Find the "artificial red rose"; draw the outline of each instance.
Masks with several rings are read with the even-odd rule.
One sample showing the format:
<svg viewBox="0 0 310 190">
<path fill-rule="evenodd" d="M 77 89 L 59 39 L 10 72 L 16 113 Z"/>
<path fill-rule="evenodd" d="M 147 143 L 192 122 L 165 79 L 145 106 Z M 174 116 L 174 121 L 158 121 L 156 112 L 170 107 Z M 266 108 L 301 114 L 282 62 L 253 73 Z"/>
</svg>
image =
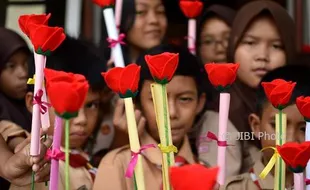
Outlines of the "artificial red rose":
<svg viewBox="0 0 310 190">
<path fill-rule="evenodd" d="M 117 67 L 111 69 L 107 72 L 103 73 L 102 74 L 106 82 L 107 86 L 115 92 L 118 93 L 121 98 L 135 97 L 137 95 L 138 91 L 138 87 L 140 76 L 140 71 L 141 67 L 135 64 L 131 64 L 123 68 Z"/>
<path fill-rule="evenodd" d="M 61 71 L 60 72 L 48 69 L 45 69 L 45 74 L 47 85 L 47 92 L 51 103 L 55 110 L 56 114 L 63 118 L 68 119 L 72 118 L 77 116 L 79 110 L 82 106 L 85 100 L 88 90 L 89 86 L 87 81 L 84 76 L 77 74 L 70 73 L 66 73 Z"/>
<path fill-rule="evenodd" d="M 49 19 L 51 15 L 52 14 L 45 15 L 47 14 L 37 14 L 39 15 L 33 14 L 29 14 L 31 15 L 21 15 L 19 18 L 18 23 L 19 21 L 19 26 L 23 33 L 27 35 L 29 38 L 30 34 L 30 28 L 28 27 L 34 27 L 40 25 L 47 25 Z"/>
<path fill-rule="evenodd" d="M 232 84 L 236 79 L 237 75 L 238 67 L 239 69 L 239 65 L 237 62 L 236 64 L 232 63 L 216 63 L 218 64 L 212 63 L 207 63 L 209 64 L 205 64 L 204 67 L 208 75 L 209 80 L 214 87 L 220 91 L 226 91 Z"/>
<path fill-rule="evenodd" d="M 277 150 L 281 157 L 285 162 L 290 170 L 295 173 L 302 173 L 307 165 L 308 162 L 310 158 L 310 142 L 308 141 L 309 142 L 304 142 L 300 144 L 295 142 L 293 142 L 285 143 L 285 144 L 281 146 L 277 146 Z"/>
<path fill-rule="evenodd" d="M 30 39 L 33 45 L 36 52 L 36 53 L 44 55 L 48 55 L 52 52 L 65 40 L 66 36 L 64 32 L 63 28 L 57 27 L 51 27 L 43 25 L 38 26 L 34 27 L 32 26 L 36 26 L 34 24 L 30 25 L 29 24 L 30 34 Z"/>
<path fill-rule="evenodd" d="M 280 110 L 284 109 L 287 105 L 289 102 L 294 88 L 296 84 L 297 83 L 293 82 L 289 81 L 289 82 L 282 79 L 276 79 L 271 82 L 263 82 L 261 83 L 264 89 L 266 95 L 268 99 L 274 107 Z"/>
<path fill-rule="evenodd" d="M 145 58 L 147 64 L 151 73 L 151 74 L 156 82 L 161 84 L 165 84 L 169 82 L 172 78 L 178 66 L 179 58 L 179 54 L 177 53 L 173 53 L 165 52 L 160 54 L 154 55 L 146 55 Z"/>
<path fill-rule="evenodd" d="M 94 3 L 103 8 L 111 7 L 115 4 L 115 0 L 93 0 L 93 4 Z"/>
<path fill-rule="evenodd" d="M 298 107 L 299 111 L 304 117 L 307 122 L 310 122 L 310 96 L 304 97 L 305 96 L 301 96 L 297 98 L 296 101 L 297 109 Z"/>
<path fill-rule="evenodd" d="M 182 0 L 184 1 L 180 1 L 180 7 L 182 11 L 186 17 L 192 19 L 190 18 L 195 18 L 200 15 L 201 12 L 203 8 L 203 4 L 202 2 L 197 0 L 193 1 L 186 0 L 188 1 Z"/>
<path fill-rule="evenodd" d="M 213 190 L 214 187 L 216 183 L 218 171 L 218 168 L 206 168 L 206 167 L 199 164 L 195 164 L 191 165 L 187 165 L 180 167 L 171 167 L 170 170 L 170 179 L 173 190 L 186 190 L 190 189 L 201 190 Z"/>
</svg>

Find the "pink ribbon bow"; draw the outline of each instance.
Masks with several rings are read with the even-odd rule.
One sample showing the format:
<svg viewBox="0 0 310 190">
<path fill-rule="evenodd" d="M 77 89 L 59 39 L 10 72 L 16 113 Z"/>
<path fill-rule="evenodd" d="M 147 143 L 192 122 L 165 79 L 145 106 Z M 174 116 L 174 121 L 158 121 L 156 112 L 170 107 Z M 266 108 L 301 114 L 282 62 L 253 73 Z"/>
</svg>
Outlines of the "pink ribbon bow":
<svg viewBox="0 0 310 190">
<path fill-rule="evenodd" d="M 107 38 L 107 40 L 110 45 L 109 47 L 112 48 L 116 46 L 118 44 L 123 44 L 124 46 L 125 42 L 122 40 L 125 38 L 125 34 L 120 34 L 118 38 L 119 39 L 115 39 L 117 40 L 111 38 Z"/>
<path fill-rule="evenodd" d="M 305 178 L 307 179 L 305 179 L 305 184 L 308 185 L 310 185 L 310 179 Z"/>
<path fill-rule="evenodd" d="M 46 113 L 48 108 L 51 107 L 51 104 L 48 103 L 41 100 L 41 99 L 43 95 L 43 90 L 39 89 L 35 95 L 34 97 L 33 104 L 38 104 L 40 108 L 40 112 L 43 114 L 45 114 Z"/>
<path fill-rule="evenodd" d="M 224 147 L 228 146 L 226 141 L 219 141 L 216 135 L 213 133 L 209 131 L 208 132 L 206 137 L 212 140 L 215 140 L 217 142 L 218 146 L 220 146 Z"/>
<path fill-rule="evenodd" d="M 59 149 L 54 149 L 53 147 L 53 150 L 49 149 L 47 151 L 45 157 L 46 160 L 54 159 L 55 160 L 65 160 L 65 154 Z"/>
<path fill-rule="evenodd" d="M 134 170 L 138 160 L 138 155 L 142 153 L 145 150 L 149 148 L 153 148 L 157 147 L 153 144 L 150 144 L 142 146 L 138 152 L 132 152 L 132 155 L 131 160 L 126 171 L 125 177 L 126 176 L 127 178 L 131 178 L 133 176 Z"/>
</svg>

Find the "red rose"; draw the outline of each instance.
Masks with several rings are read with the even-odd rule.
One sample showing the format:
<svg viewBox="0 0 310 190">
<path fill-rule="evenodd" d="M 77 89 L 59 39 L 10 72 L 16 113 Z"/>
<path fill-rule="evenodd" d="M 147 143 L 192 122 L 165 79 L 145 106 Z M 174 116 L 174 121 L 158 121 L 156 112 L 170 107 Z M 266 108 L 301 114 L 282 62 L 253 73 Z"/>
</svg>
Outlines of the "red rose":
<svg viewBox="0 0 310 190">
<path fill-rule="evenodd" d="M 156 55 L 147 55 L 146 54 L 145 59 L 152 75 L 154 79 L 157 83 L 164 84 L 168 83 L 172 78 L 177 68 L 179 59 L 179 54 L 177 53 L 170 53 L 166 52 Z"/>
<path fill-rule="evenodd" d="M 140 76 L 140 69 L 141 67 L 135 64 L 131 64 L 123 68 L 118 67 L 110 69 L 108 72 L 102 74 L 106 82 L 107 86 L 115 92 L 118 93 L 121 98 L 135 97 L 138 91 L 138 87 Z"/>
<path fill-rule="evenodd" d="M 213 86 L 219 90 L 220 91 L 224 91 L 228 89 L 236 79 L 237 73 L 239 66 L 239 64 L 227 63 L 216 63 L 218 64 L 213 63 L 209 63 L 204 65 L 206 71 L 208 75 L 209 80 Z"/>
<path fill-rule="evenodd" d="M 187 165 L 180 167 L 171 167 L 170 170 L 170 175 L 171 185 L 174 190 L 186 190 L 190 189 L 201 190 L 209 190 L 213 189 L 216 183 L 217 178 L 218 168 L 206 168 L 206 167 L 199 164 L 194 164 L 192 165 Z"/>
<path fill-rule="evenodd" d="M 285 144 L 281 146 L 277 146 L 277 150 L 281 157 L 285 162 L 288 166 L 291 171 L 295 173 L 299 173 L 303 172 L 304 168 L 306 167 L 308 162 L 310 158 L 310 142 L 308 141 L 309 142 L 304 142 L 300 144 L 295 142 L 293 142 L 285 143 Z"/>
<path fill-rule="evenodd" d="M 43 25 L 38 26 L 34 27 L 35 25 L 31 24 L 33 25 L 29 25 L 30 33 L 30 38 L 33 45 L 37 54 L 48 55 L 52 52 L 65 40 L 66 36 L 65 36 L 63 28 L 57 27 L 50 27 Z"/>
<path fill-rule="evenodd" d="M 291 81 L 288 82 L 282 79 L 276 79 L 271 82 L 263 82 L 261 83 L 264 89 L 266 95 L 268 99 L 274 107 L 281 110 L 285 108 L 289 102 L 294 88 L 296 84 L 295 82 L 291 82 Z"/>
<path fill-rule="evenodd" d="M 105 8 L 113 6 L 115 4 L 115 0 L 93 0 L 93 4 L 94 3 L 103 8 Z"/>
<path fill-rule="evenodd" d="M 77 74 L 70 73 L 66 73 L 61 71 L 60 72 L 49 69 L 44 69 L 47 84 L 46 89 L 47 87 L 47 92 L 51 103 L 55 110 L 56 114 L 63 118 L 68 119 L 72 118 L 77 116 L 79 110 L 82 106 L 85 100 L 88 90 L 89 86 L 87 81 L 84 76 Z"/>
<path fill-rule="evenodd" d="M 298 107 L 299 111 L 304 117 L 307 122 L 310 122 L 310 96 L 305 97 L 301 96 L 297 98 L 296 101 L 297 109 Z"/>
<path fill-rule="evenodd" d="M 19 18 L 18 23 L 19 21 L 19 26 L 23 33 L 27 35 L 29 37 L 30 35 L 29 26 L 34 25 L 32 26 L 41 25 L 47 25 L 49 19 L 51 15 L 52 14 L 45 15 L 47 14 L 40 14 L 38 15 L 33 14 L 29 15 L 21 15 Z"/>
<path fill-rule="evenodd" d="M 188 1 L 182 0 L 184 1 L 180 1 L 180 7 L 182 11 L 186 17 L 192 19 L 190 18 L 194 18 L 198 16 L 201 12 L 203 8 L 203 4 L 202 2 L 195 0 L 197 1 L 190 1 L 186 0 Z"/>
</svg>

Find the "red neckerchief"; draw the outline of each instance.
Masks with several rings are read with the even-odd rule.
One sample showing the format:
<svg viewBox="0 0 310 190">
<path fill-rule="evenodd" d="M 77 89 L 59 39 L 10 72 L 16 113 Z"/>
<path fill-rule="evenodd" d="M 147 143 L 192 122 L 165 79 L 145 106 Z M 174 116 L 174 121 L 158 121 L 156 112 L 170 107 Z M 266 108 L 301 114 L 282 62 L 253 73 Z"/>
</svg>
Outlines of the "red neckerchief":
<svg viewBox="0 0 310 190">
<path fill-rule="evenodd" d="M 250 175 L 251 178 L 254 183 L 258 188 L 259 190 L 263 190 L 262 189 L 260 185 L 257 177 L 255 173 L 254 174 L 254 170 L 252 167 L 249 171 Z"/>
<path fill-rule="evenodd" d="M 93 167 L 86 158 L 79 153 L 70 153 L 69 158 L 69 162 L 70 166 L 74 168 L 85 167 L 87 169 L 91 176 L 94 181 L 96 173 L 96 168 Z M 62 161 L 65 161 L 63 158 Z"/>
</svg>

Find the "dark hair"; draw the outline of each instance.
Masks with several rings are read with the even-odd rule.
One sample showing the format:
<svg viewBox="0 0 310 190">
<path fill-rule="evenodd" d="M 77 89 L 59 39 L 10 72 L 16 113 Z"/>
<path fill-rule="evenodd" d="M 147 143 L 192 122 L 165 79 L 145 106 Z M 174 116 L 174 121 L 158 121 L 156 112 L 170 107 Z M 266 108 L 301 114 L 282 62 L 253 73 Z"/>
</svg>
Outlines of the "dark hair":
<svg viewBox="0 0 310 190">
<path fill-rule="evenodd" d="M 152 76 L 145 60 L 145 55 L 153 55 L 160 54 L 166 52 L 175 53 L 179 53 L 179 63 L 174 75 L 188 76 L 194 78 L 197 86 L 197 90 L 199 95 L 202 93 L 208 91 L 206 90 L 207 84 L 207 77 L 202 65 L 198 63 L 197 58 L 193 55 L 185 48 L 180 47 L 172 45 L 161 45 L 154 47 L 140 55 L 137 61 L 137 64 L 141 66 L 141 71 L 140 75 L 139 88 L 141 91 L 144 81 L 147 80 L 153 80 Z M 138 102 L 139 101 L 139 97 L 137 97 Z"/>
<path fill-rule="evenodd" d="M 302 65 L 286 65 L 288 66 L 281 67 L 270 72 L 263 77 L 262 82 L 269 82 L 275 79 L 283 79 L 287 81 L 297 82 L 296 83 L 296 85 L 293 91 L 289 105 L 295 104 L 295 101 L 297 97 L 302 96 L 310 96 L 310 81 L 309 79 L 310 67 Z M 260 84 L 259 89 L 257 95 L 257 113 L 260 117 L 261 116 L 263 112 L 264 106 L 268 101 L 263 88 Z"/>
</svg>

